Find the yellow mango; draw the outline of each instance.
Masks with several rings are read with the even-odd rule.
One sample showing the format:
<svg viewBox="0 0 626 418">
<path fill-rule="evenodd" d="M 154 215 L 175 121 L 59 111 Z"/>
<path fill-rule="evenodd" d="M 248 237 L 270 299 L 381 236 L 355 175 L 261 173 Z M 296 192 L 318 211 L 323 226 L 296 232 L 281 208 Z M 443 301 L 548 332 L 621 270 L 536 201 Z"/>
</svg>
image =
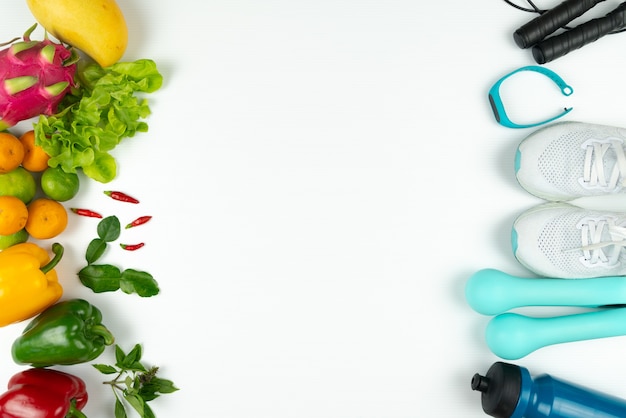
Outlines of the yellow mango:
<svg viewBox="0 0 626 418">
<path fill-rule="evenodd" d="M 102 67 L 112 65 L 121 59 L 126 49 L 128 41 L 128 29 L 123 13 L 115 0 L 25 0 L 28 6 L 36 20 L 50 34 L 59 40 L 76 48 L 88 55 Z"/>
</svg>

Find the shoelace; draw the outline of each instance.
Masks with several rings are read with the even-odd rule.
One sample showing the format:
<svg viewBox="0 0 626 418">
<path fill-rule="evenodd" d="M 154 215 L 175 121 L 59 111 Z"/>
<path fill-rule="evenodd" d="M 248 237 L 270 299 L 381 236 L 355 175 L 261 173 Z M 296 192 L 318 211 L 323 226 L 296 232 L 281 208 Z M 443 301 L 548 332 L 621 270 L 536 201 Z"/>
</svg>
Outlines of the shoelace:
<svg viewBox="0 0 626 418">
<path fill-rule="evenodd" d="M 583 256 L 580 260 L 586 264 L 593 265 L 599 264 L 613 265 L 618 262 L 622 248 L 626 248 L 626 227 L 622 225 L 617 225 L 614 218 L 604 218 L 595 220 L 591 219 L 583 220 L 579 226 L 581 228 L 582 240 L 582 246 L 579 250 L 583 250 Z M 605 229 L 611 239 L 603 241 Z"/>
<path fill-rule="evenodd" d="M 618 185 L 619 180 L 619 186 L 626 186 L 626 178 L 620 181 L 621 174 L 626 172 L 626 155 L 625 155 L 622 141 L 615 139 L 611 139 L 604 141 L 593 141 L 587 144 L 584 165 L 583 177 L 580 182 L 584 187 L 591 188 L 602 188 L 615 189 Z M 607 181 L 605 173 L 604 162 L 604 158 L 606 154 L 611 148 L 614 152 L 616 157 L 616 163 L 613 167 L 610 179 Z"/>
</svg>

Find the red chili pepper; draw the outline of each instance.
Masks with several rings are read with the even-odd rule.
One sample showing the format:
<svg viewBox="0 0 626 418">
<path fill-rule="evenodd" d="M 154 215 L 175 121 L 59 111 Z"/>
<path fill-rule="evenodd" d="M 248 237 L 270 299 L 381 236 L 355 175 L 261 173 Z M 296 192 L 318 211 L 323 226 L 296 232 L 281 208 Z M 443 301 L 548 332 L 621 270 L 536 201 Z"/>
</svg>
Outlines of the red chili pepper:
<svg viewBox="0 0 626 418">
<path fill-rule="evenodd" d="M 89 217 L 98 218 L 103 218 L 102 215 L 94 211 L 88 209 L 76 208 L 70 208 L 70 210 L 74 213 L 78 215 Z"/>
<path fill-rule="evenodd" d="M 40 368 L 31 368 L 13 375 L 8 382 L 8 390 L 0 396 L 0 417 L 47 417 L 51 418 L 86 417 L 81 411 L 86 404 L 88 399 L 85 382 L 76 376 L 52 369 Z"/>
<path fill-rule="evenodd" d="M 133 251 L 137 250 L 141 248 L 146 244 L 144 243 L 139 243 L 137 244 L 120 244 L 121 248 L 128 251 Z"/>
<path fill-rule="evenodd" d="M 104 191 L 104 194 L 112 198 L 112 199 L 124 202 L 132 203 L 136 204 L 140 201 L 122 192 L 116 191 Z"/>
<path fill-rule="evenodd" d="M 125 226 L 125 229 L 127 229 L 144 224 L 148 222 L 152 217 L 153 216 L 141 216 Z"/>
</svg>

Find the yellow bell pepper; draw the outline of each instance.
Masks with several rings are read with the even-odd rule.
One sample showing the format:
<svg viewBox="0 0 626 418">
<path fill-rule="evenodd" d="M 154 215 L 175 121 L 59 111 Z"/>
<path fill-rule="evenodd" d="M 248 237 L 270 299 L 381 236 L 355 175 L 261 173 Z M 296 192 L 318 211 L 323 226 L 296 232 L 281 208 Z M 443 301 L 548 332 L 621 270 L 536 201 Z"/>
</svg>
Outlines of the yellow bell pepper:
<svg viewBox="0 0 626 418">
<path fill-rule="evenodd" d="M 31 242 L 27 242 L 14 245 L 0 252 L 0 327 L 28 319 L 38 314 L 59 300 L 63 292 L 63 287 L 59 284 L 57 274 L 54 268 L 61 258 L 63 253 L 63 247 L 57 243 L 53 244 L 52 249 L 55 255 L 52 261 L 46 250 Z"/>
</svg>

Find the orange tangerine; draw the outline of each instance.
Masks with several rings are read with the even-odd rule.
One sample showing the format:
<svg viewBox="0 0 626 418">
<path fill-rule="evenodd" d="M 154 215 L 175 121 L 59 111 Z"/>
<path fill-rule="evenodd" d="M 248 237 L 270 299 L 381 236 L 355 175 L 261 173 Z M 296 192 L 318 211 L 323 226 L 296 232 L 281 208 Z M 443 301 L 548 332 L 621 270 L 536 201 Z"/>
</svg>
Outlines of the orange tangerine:
<svg viewBox="0 0 626 418">
<path fill-rule="evenodd" d="M 31 130 L 24 133 L 19 139 L 23 146 L 24 150 L 24 155 L 21 165 L 27 170 L 33 172 L 40 172 L 48 168 L 48 163 L 50 156 L 45 152 L 43 148 L 35 143 L 35 137 L 34 130 Z"/>
<path fill-rule="evenodd" d="M 8 235 L 16 233 L 25 227 L 29 214 L 26 205 L 18 198 L 14 196 L 7 195 L 3 196 L 0 196 L 0 235 Z"/>
<path fill-rule="evenodd" d="M 25 227 L 30 236 L 36 239 L 47 239 L 55 237 L 61 233 L 66 229 L 68 222 L 68 216 L 66 208 L 60 203 L 54 200 L 45 198 L 39 198 L 32 201 L 28 206 L 28 218 Z"/>
<path fill-rule="evenodd" d="M 0 132 L 0 174 L 7 173 L 18 167 L 22 162 L 25 154 L 24 147 L 17 137 L 7 132 Z"/>
</svg>

